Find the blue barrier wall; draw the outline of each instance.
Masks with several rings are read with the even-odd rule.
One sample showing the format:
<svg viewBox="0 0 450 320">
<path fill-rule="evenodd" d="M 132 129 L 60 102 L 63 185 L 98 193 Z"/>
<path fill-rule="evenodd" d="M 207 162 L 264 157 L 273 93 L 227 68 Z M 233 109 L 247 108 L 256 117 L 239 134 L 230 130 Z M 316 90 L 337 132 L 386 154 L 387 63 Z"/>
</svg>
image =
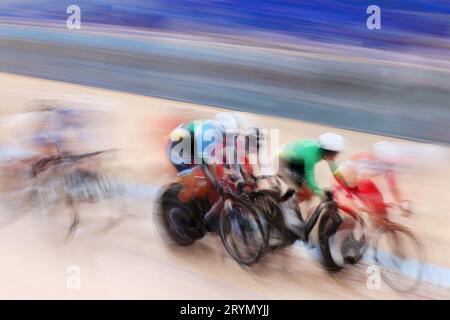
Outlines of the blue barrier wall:
<svg viewBox="0 0 450 320">
<path fill-rule="evenodd" d="M 99 23 L 189 32 L 193 30 L 197 31 L 208 30 L 212 27 L 220 27 L 231 31 L 250 30 L 260 30 L 280 33 L 314 40 L 380 47 L 398 47 L 410 45 L 414 40 L 416 35 L 420 36 L 425 35 L 450 39 L 450 1 L 446 0 L 382 0 L 318 0 L 314 1 L 288 0 L 263 1 L 259 0 L 109 0 L 3 0 L 0 4 L 0 16 L 26 20 L 58 20 L 65 22 L 67 16 L 66 7 L 71 4 L 77 4 L 82 8 L 82 22 Z M 371 31 L 366 28 L 366 8 L 372 4 L 380 5 L 382 12 L 382 30 Z"/>
</svg>

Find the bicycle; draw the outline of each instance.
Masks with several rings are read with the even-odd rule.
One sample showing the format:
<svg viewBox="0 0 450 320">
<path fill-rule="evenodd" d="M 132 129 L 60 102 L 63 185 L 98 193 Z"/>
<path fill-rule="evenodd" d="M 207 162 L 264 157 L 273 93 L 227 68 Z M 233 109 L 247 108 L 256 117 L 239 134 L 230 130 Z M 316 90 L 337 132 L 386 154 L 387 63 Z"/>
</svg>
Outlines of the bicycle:
<svg viewBox="0 0 450 320">
<path fill-rule="evenodd" d="M 71 217 L 71 221 L 68 232 L 67 237 L 73 237 L 80 222 L 78 207 L 79 203 L 95 203 L 102 199 L 108 198 L 119 195 L 125 194 L 128 185 L 122 181 L 103 175 L 96 171 L 80 168 L 80 161 L 101 155 L 112 150 L 105 150 L 95 152 L 77 155 L 67 154 L 62 154 L 58 156 L 40 159 L 32 165 L 30 171 L 32 176 L 31 185 L 23 201 L 51 210 L 61 203 L 65 204 L 69 209 L 69 213 Z"/>
<path fill-rule="evenodd" d="M 374 225 L 371 231 L 371 235 L 367 242 L 367 247 L 372 247 L 373 260 L 380 269 L 380 274 L 383 280 L 393 289 L 399 292 L 409 292 L 415 290 L 422 280 L 423 272 L 424 251 L 421 244 L 417 238 L 410 229 L 400 224 L 391 221 L 386 217 L 379 217 L 366 208 L 362 207 L 358 209 L 361 213 L 367 213 Z M 405 202 L 407 209 L 399 204 L 390 203 L 385 205 L 388 210 L 398 206 L 403 211 L 408 212 L 408 215 L 412 213 L 410 202 Z M 337 204 L 342 208 L 348 212 L 358 215 L 351 209 L 342 204 Z M 334 192 L 343 192 L 343 188 L 337 187 Z M 347 193 L 351 191 L 345 190 Z"/>
<path fill-rule="evenodd" d="M 242 175 L 243 179 L 239 188 L 239 193 L 245 198 L 257 207 L 262 216 L 261 221 L 264 230 L 266 247 L 272 251 L 277 251 L 283 248 L 286 244 L 286 228 L 283 215 L 282 210 L 279 204 L 281 200 L 279 191 L 271 189 L 257 189 L 257 181 L 265 179 L 275 179 L 275 176 L 264 175 L 257 177 L 253 176 L 253 174 L 244 171 L 244 169 L 241 165 Z"/>
<path fill-rule="evenodd" d="M 157 215 L 170 239 L 180 245 L 189 245 L 201 238 L 207 232 L 218 233 L 228 254 L 241 265 L 250 266 L 256 263 L 263 256 L 266 247 L 265 236 L 261 220 L 261 213 L 253 209 L 249 201 L 240 195 L 234 183 L 227 178 L 221 181 L 217 180 L 203 164 L 194 168 L 178 177 L 179 181 L 168 186 L 161 195 L 157 210 Z"/>
<path fill-rule="evenodd" d="M 365 225 L 364 221 L 355 213 L 342 210 L 335 201 L 332 192 L 326 191 L 327 198 L 316 206 L 311 215 L 305 219 L 301 213 L 301 209 L 297 206 L 297 216 L 299 220 L 299 226 L 294 231 L 286 227 L 282 213 L 280 223 L 284 224 L 282 228 L 281 227 L 283 240 L 278 249 L 291 245 L 296 241 L 299 240 L 305 243 L 309 243 L 310 234 L 318 222 L 319 247 L 321 254 L 321 265 L 329 272 L 338 272 L 344 267 L 335 262 L 330 244 L 330 239 L 336 232 L 340 226 L 344 224 L 350 226 L 350 234 L 343 248 L 340 248 L 344 255 L 343 264 L 355 264 L 362 258 L 365 248 L 365 233 L 357 234 L 356 229 L 363 230 Z M 288 190 L 283 199 L 278 200 L 287 201 L 290 197 L 295 196 L 295 190 Z"/>
</svg>

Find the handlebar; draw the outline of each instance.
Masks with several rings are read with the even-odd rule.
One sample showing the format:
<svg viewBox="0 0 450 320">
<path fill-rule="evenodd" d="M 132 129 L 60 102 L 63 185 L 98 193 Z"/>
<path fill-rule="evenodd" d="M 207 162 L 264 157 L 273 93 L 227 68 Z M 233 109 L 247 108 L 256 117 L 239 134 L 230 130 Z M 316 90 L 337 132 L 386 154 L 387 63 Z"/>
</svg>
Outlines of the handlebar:
<svg viewBox="0 0 450 320">
<path fill-rule="evenodd" d="M 222 193 L 225 192 L 231 194 L 236 192 L 231 189 L 233 189 L 233 188 L 226 184 L 225 185 L 214 176 L 207 164 L 202 164 L 201 166 L 206 177 L 217 190 Z M 229 177 L 231 182 L 233 182 L 234 186 L 238 191 L 237 192 L 238 193 L 242 192 L 246 184 L 242 179 L 238 179 L 237 177 Z"/>
<path fill-rule="evenodd" d="M 108 152 L 114 151 L 114 148 L 109 150 L 105 150 L 94 152 L 77 155 L 70 155 L 64 154 L 42 158 L 32 165 L 31 172 L 33 176 L 36 176 L 49 165 L 55 165 L 63 163 L 66 161 L 71 162 L 76 162 L 83 159 L 91 157 Z"/>
<path fill-rule="evenodd" d="M 109 150 L 104 150 L 88 153 L 81 154 L 77 155 L 72 155 L 62 156 L 61 159 L 64 160 L 68 160 L 77 161 L 82 159 L 92 157 L 101 154 L 114 151 L 116 150 L 112 149 L 107 149 Z"/>
</svg>

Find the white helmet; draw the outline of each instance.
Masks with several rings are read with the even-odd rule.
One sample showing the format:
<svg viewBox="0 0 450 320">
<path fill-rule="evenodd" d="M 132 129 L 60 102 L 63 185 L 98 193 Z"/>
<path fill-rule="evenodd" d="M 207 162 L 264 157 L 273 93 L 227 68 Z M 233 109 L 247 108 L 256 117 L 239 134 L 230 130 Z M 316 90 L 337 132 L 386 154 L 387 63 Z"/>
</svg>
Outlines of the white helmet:
<svg viewBox="0 0 450 320">
<path fill-rule="evenodd" d="M 319 138 L 319 143 L 321 148 L 328 151 L 339 152 L 343 151 L 344 147 L 344 138 L 339 135 L 332 133 L 323 133 Z"/>
<path fill-rule="evenodd" d="M 400 160 L 401 154 L 400 149 L 398 145 L 394 143 L 386 141 L 379 141 L 375 143 L 374 143 L 372 147 L 372 150 L 375 157 L 383 161 L 387 162 L 392 163 L 396 162 Z"/>
<path fill-rule="evenodd" d="M 215 120 L 218 121 L 225 130 L 236 131 L 240 129 L 244 129 L 245 127 L 245 119 L 240 114 L 236 113 L 224 112 L 220 112 L 215 116 Z"/>
</svg>

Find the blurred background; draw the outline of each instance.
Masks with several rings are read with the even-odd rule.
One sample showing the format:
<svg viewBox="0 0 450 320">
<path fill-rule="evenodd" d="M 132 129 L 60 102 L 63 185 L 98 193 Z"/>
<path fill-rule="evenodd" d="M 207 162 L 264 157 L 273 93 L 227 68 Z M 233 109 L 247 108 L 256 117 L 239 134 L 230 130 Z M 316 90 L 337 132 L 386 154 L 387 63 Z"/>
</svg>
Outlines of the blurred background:
<svg viewBox="0 0 450 320">
<path fill-rule="evenodd" d="M 450 137 L 447 128 L 449 120 L 448 108 L 450 8 L 447 1 L 378 1 L 381 11 L 381 30 L 369 30 L 366 26 L 368 1 L 248 1 L 244 3 L 229 0 L 199 1 L 67 1 L 2 1 L 0 7 L 1 71 L 34 76 L 198 103 L 319 122 L 336 126 L 423 140 L 449 143 Z M 66 30 L 67 7 L 74 4 L 81 8 L 81 30 Z"/>
<path fill-rule="evenodd" d="M 448 215 L 450 139 L 450 3 L 445 0 L 376 1 L 356 0 L 329 1 L 185 0 L 1 0 L 0 5 L 0 115 L 7 117 L 0 122 L 2 147 L 35 133 L 28 118 L 22 121 L 7 116 L 30 112 L 34 101 L 57 98 L 65 107 L 86 110 L 89 126 L 82 139 L 70 131 L 76 149 L 92 152 L 101 149 L 122 150 L 102 163 L 110 173 L 139 181 L 142 185 L 133 193 L 146 196 L 127 203 L 140 219 L 128 221 L 113 231 L 99 233 L 94 227 L 103 212 L 107 219 L 110 209 L 95 205 L 84 210 L 87 221 L 72 242 L 63 242 L 66 220 L 51 222 L 37 215 L 0 228 L 0 250 L 7 253 L 2 260 L 0 298 L 218 298 L 225 299 L 374 298 L 415 299 L 448 298 L 450 291 L 450 257 L 447 253 L 450 242 Z M 262 127 L 280 129 L 282 143 L 301 138 L 315 138 L 325 130 L 341 133 L 349 143 L 343 158 L 368 149 L 373 142 L 382 139 L 426 143 L 426 157 L 414 159 L 419 163 L 414 169 L 401 174 L 407 196 L 414 200 L 418 214 L 401 221 L 412 228 L 425 244 L 429 266 L 424 286 L 414 294 L 402 295 L 385 286 L 380 290 L 369 290 L 366 285 L 366 270 L 362 267 L 333 278 L 326 274 L 298 247 L 272 259 L 252 274 L 242 269 L 227 257 L 217 238 L 208 238 L 205 242 L 189 248 L 166 248 L 149 218 L 153 202 L 144 197 L 153 197 L 160 186 L 172 178 L 164 148 L 168 132 L 180 123 L 193 119 L 209 117 L 223 108 L 243 111 Z M 83 277 L 81 291 L 66 288 L 66 268 L 71 265 L 81 266 Z M 366 25 L 368 5 L 377 4 L 381 10 L 381 29 L 369 30 Z M 68 30 L 66 24 L 70 4 L 81 8 L 81 29 Z M 318 180 L 325 185 L 330 183 L 330 176 L 319 174 Z M 10 206 L 1 210 L 15 212 Z"/>
</svg>

